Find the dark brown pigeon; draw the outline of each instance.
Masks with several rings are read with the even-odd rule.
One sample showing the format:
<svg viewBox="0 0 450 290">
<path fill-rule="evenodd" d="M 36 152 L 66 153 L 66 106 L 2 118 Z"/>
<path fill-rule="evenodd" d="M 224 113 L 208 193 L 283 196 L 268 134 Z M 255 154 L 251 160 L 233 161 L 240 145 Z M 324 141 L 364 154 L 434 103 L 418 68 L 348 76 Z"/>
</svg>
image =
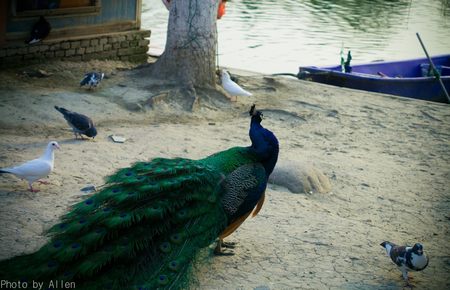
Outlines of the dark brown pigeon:
<svg viewBox="0 0 450 290">
<path fill-rule="evenodd" d="M 83 139 L 82 134 L 93 138 L 97 135 L 97 131 L 92 120 L 88 117 L 82 114 L 70 111 L 66 109 L 61 107 L 55 106 L 55 109 L 62 113 L 67 122 L 72 128 L 76 139 L 79 137 L 76 135 L 80 135 L 80 138 Z"/>
</svg>

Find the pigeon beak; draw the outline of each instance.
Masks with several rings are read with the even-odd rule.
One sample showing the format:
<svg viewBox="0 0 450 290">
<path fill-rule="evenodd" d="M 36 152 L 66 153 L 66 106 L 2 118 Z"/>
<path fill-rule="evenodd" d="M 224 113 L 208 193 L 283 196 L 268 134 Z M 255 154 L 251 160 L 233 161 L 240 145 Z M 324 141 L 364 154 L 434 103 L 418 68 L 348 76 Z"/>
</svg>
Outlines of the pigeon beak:
<svg viewBox="0 0 450 290">
<path fill-rule="evenodd" d="M 58 149 L 61 149 L 59 145 L 56 145 L 57 150 Z"/>
</svg>

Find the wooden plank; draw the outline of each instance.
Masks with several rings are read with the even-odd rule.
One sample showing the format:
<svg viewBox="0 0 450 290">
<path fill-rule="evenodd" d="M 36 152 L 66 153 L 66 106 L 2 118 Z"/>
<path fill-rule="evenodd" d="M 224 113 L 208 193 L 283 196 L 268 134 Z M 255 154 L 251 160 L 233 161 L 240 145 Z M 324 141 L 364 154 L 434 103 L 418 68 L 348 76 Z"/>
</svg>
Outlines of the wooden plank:
<svg viewBox="0 0 450 290">
<path fill-rule="evenodd" d="M 141 22 L 142 6 L 142 0 L 135 0 L 137 1 L 136 4 L 136 19 L 137 27 L 140 28 L 141 26 Z"/>
<path fill-rule="evenodd" d="M 7 17 L 7 13 L 8 1 L 0 1 L 0 47 L 4 45 L 6 41 L 6 29 Z"/>
<path fill-rule="evenodd" d="M 76 26 L 68 28 L 52 29 L 50 35 L 43 41 L 44 43 L 48 42 L 57 41 L 67 40 L 75 38 L 79 38 L 81 36 L 88 36 L 104 34 L 112 32 L 124 32 L 129 31 L 138 30 L 137 23 L 136 21 L 121 21 L 111 23 L 96 25 L 90 25 Z M 15 33 L 6 33 L 6 38 L 7 42 L 22 41 L 29 36 L 29 32 L 19 32 Z"/>
<path fill-rule="evenodd" d="M 60 0 L 59 7 L 60 8 L 70 8 L 77 7 L 92 6 L 90 0 Z"/>
<path fill-rule="evenodd" d="M 18 19 L 23 17 L 26 18 L 34 16 L 43 16 L 66 15 L 71 15 L 76 16 L 81 14 L 94 13 L 99 13 L 102 7 L 98 6 L 88 6 L 86 7 L 64 8 L 53 9 L 37 10 L 30 10 L 19 12 L 17 12 L 16 16 L 13 18 Z"/>
</svg>

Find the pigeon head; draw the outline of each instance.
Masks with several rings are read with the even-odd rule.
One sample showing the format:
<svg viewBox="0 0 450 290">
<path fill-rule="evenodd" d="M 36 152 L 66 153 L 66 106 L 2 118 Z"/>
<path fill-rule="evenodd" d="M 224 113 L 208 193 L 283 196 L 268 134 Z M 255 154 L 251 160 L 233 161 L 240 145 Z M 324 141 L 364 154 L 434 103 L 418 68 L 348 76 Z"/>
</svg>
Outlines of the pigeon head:
<svg viewBox="0 0 450 290">
<path fill-rule="evenodd" d="M 416 243 L 413 247 L 412 250 L 412 252 L 420 256 L 423 254 L 423 247 L 420 243 Z"/>
<path fill-rule="evenodd" d="M 254 121 L 258 123 L 262 123 L 261 122 L 263 118 L 263 113 L 260 111 L 255 111 L 255 104 L 253 104 L 249 112 L 250 115 L 252 119 L 252 121 Z"/>
<path fill-rule="evenodd" d="M 56 149 L 60 149 L 60 148 L 59 144 L 55 141 L 51 141 L 50 143 L 49 141 L 48 148 L 51 148 L 52 150 Z"/>
<path fill-rule="evenodd" d="M 97 134 L 97 131 L 95 127 L 92 127 L 90 128 L 83 133 L 85 135 L 89 137 L 90 137 L 94 138 Z"/>
</svg>

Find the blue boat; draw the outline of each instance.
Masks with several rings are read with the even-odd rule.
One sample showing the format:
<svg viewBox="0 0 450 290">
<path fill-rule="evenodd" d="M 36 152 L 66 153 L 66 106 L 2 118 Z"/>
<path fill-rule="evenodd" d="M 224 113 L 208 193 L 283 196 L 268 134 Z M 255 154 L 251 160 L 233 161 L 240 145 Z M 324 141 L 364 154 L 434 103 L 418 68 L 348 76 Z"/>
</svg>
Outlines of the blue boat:
<svg viewBox="0 0 450 290">
<path fill-rule="evenodd" d="M 448 103 L 446 96 L 438 80 L 433 74 L 427 58 L 414 59 L 399 61 L 381 61 L 347 67 L 347 72 L 342 72 L 341 66 L 319 67 L 312 66 L 306 67 L 300 67 L 297 78 L 337 86 L 382 93 L 437 102 Z M 439 73 L 447 91 L 450 92 L 450 54 L 437 56 L 431 58 L 435 66 Z"/>
</svg>

